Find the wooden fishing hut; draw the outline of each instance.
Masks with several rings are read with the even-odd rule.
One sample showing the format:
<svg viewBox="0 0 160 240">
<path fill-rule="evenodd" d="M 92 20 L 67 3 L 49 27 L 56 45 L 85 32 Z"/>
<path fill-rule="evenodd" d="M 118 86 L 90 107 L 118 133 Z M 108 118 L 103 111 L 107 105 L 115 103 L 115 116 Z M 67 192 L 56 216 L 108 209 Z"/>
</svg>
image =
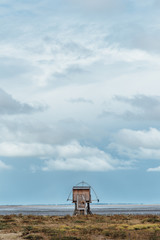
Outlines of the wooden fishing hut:
<svg viewBox="0 0 160 240">
<path fill-rule="evenodd" d="M 72 190 L 72 199 L 69 199 L 71 192 L 67 200 L 72 200 L 72 201 L 75 205 L 74 215 L 81 215 L 92 214 L 91 210 L 90 209 L 90 203 L 92 202 L 91 197 L 91 188 L 94 192 L 96 197 L 98 202 L 99 202 L 99 199 L 98 199 L 96 194 L 94 190 L 93 190 L 91 186 L 84 182 L 82 182 L 73 187 Z"/>
</svg>

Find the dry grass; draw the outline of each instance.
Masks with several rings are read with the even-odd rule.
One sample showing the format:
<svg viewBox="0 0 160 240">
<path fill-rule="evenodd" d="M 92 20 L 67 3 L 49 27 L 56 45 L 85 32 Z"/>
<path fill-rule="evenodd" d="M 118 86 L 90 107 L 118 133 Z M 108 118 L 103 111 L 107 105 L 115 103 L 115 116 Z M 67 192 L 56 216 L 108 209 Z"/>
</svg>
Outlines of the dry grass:
<svg viewBox="0 0 160 240">
<path fill-rule="evenodd" d="M 160 216 L 148 215 L 143 216 L 141 215 L 125 215 L 103 216 L 98 215 L 84 216 L 66 216 L 62 217 L 58 216 L 34 216 L 30 215 L 26 216 L 20 215 L 19 216 L 13 215 L 7 216 L 0 216 L 0 240 L 19 240 L 23 239 L 38 240 L 95 240 L 116 239 L 145 240 L 160 240 Z"/>
</svg>

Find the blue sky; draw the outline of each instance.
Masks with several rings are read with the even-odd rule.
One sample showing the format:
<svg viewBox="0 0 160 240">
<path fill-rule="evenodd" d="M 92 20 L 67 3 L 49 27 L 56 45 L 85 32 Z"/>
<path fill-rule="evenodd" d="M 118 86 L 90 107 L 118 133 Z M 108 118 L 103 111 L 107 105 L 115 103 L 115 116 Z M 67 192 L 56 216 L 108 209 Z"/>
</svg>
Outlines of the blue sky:
<svg viewBox="0 0 160 240">
<path fill-rule="evenodd" d="M 159 0 L 62 0 L 1 0 L 0 5 L 0 148 L 0 204 L 38 204 L 65 203 L 72 186 L 82 180 L 89 182 L 97 192 L 101 202 L 118 203 L 160 203 L 159 181 L 160 175 L 160 78 L 160 4 Z"/>
</svg>

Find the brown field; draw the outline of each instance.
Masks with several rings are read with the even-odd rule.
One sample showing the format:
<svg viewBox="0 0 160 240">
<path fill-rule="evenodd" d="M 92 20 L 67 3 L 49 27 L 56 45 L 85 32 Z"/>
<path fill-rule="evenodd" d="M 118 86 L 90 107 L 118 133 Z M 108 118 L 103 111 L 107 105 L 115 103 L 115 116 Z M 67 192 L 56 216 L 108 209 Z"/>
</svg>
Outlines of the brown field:
<svg viewBox="0 0 160 240">
<path fill-rule="evenodd" d="M 92 240 L 117 239 L 143 240 L 147 239 L 152 240 L 160 239 L 160 216 L 148 215 L 125 215 L 103 216 L 98 215 L 84 216 L 70 216 L 68 215 L 63 217 L 57 216 L 38 216 L 26 215 L 28 216 L 20 215 L 10 215 L 6 216 L 0 216 L 0 240 L 6 239 L 7 240 L 19 240 L 23 239 L 38 240 Z"/>
</svg>

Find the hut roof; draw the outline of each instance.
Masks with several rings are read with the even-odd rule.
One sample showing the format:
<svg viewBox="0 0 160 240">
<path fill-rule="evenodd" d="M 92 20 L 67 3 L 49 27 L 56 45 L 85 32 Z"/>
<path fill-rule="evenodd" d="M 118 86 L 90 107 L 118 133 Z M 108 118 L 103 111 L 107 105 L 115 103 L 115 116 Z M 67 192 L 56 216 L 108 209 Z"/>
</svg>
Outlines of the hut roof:
<svg viewBox="0 0 160 240">
<path fill-rule="evenodd" d="M 73 189 L 90 189 L 90 186 L 74 186 Z"/>
</svg>

